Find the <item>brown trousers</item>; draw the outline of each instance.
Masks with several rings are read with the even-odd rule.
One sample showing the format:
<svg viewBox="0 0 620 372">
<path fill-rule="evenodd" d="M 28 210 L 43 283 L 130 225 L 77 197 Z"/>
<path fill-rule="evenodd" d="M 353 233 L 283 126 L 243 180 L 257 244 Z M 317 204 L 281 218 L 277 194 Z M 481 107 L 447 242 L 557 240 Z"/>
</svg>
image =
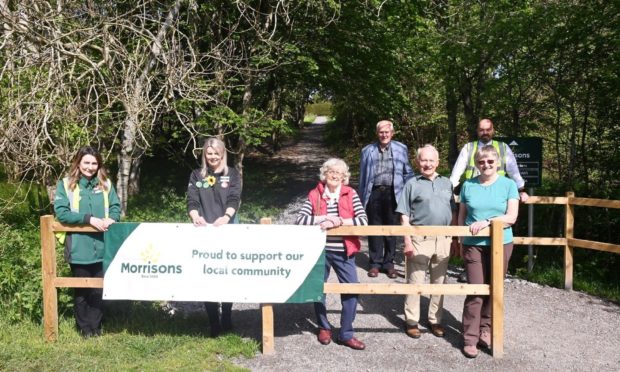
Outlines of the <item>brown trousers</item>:
<svg viewBox="0 0 620 372">
<path fill-rule="evenodd" d="M 490 296 L 473 295 L 469 295 L 465 298 L 462 321 L 463 325 L 464 346 L 475 346 L 478 342 L 481 331 L 491 331 L 491 307 Z M 468 280 L 468 284 L 490 284 L 491 268 L 491 246 L 464 246 L 464 257 Z M 507 270 L 508 264 L 513 248 L 513 243 L 504 244 L 504 276 Z"/>
</svg>

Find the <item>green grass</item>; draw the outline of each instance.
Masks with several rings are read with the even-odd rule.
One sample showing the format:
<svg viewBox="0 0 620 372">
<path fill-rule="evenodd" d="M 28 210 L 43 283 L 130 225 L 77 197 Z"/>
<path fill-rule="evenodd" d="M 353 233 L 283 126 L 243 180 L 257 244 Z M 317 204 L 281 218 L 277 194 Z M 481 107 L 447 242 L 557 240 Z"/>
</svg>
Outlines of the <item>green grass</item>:
<svg viewBox="0 0 620 372">
<path fill-rule="evenodd" d="M 234 334 L 225 335 L 215 339 L 206 337 L 206 328 L 207 320 L 205 315 L 170 318 L 162 311 L 158 311 L 153 303 L 135 303 L 120 306 L 126 317 L 115 319 L 106 323 L 103 336 L 84 340 L 75 329 L 73 319 L 69 318 L 61 319 L 59 326 L 59 340 L 53 343 L 46 343 L 43 338 L 43 328 L 41 324 L 26 321 L 15 324 L 0 318 L 0 371 L 56 371 L 87 370 L 91 371 L 132 370 L 167 371 L 171 370 L 192 371 L 235 371 L 244 370 L 234 365 L 230 359 L 240 357 L 250 358 L 258 352 L 258 343 L 253 340 L 245 340 Z M 112 317 L 119 317 L 122 311 L 118 311 Z"/>
<path fill-rule="evenodd" d="M 573 282 L 573 290 L 584 292 L 596 296 L 608 299 L 616 303 L 620 303 L 620 283 L 617 282 L 613 283 L 593 279 L 589 271 L 579 271 L 579 267 L 575 267 Z M 556 266 L 542 267 L 536 268 L 529 274 L 525 268 L 521 268 L 517 270 L 517 276 L 530 281 L 557 288 L 564 288 L 564 275 L 563 268 Z"/>
</svg>

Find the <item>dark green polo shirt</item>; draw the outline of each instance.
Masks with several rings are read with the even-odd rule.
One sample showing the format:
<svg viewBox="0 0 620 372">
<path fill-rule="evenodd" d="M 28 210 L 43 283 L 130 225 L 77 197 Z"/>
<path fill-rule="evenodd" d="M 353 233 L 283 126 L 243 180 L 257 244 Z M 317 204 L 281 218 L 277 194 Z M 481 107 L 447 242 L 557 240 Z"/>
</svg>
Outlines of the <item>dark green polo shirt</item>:
<svg viewBox="0 0 620 372">
<path fill-rule="evenodd" d="M 454 201 L 452 185 L 449 178 L 439 175 L 433 180 L 428 179 L 421 175 L 416 175 L 406 183 L 400 197 L 396 212 L 409 216 L 411 225 L 434 225 L 447 226 L 451 224 L 452 218 L 452 210 L 456 211 L 456 205 Z"/>
</svg>

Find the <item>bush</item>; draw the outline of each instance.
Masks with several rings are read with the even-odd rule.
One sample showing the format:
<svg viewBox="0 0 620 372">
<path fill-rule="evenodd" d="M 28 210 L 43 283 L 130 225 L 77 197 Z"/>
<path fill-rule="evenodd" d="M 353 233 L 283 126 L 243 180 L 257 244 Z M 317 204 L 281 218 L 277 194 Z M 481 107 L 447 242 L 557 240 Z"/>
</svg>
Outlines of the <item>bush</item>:
<svg viewBox="0 0 620 372">
<path fill-rule="evenodd" d="M 5 318 L 11 321 L 15 321 L 27 319 L 38 321 L 42 316 L 41 257 L 38 226 L 32 226 L 26 229 L 17 229 L 0 222 L 0 308 Z M 70 305 L 70 299 L 67 293 L 59 293 L 59 308 L 61 313 L 67 310 Z M 68 271 L 66 264 L 63 269 Z M 66 275 L 60 272 L 59 276 Z"/>
</svg>

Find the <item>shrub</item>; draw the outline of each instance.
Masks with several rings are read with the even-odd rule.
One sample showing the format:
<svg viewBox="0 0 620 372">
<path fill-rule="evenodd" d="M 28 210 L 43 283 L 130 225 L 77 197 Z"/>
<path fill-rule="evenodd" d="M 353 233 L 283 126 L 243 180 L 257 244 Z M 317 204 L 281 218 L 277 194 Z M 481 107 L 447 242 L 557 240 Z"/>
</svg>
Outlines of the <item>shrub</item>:
<svg viewBox="0 0 620 372">
<path fill-rule="evenodd" d="M 42 313 L 41 258 L 38 226 L 31 226 L 26 229 L 17 229 L 0 222 L 0 308 L 5 318 L 11 321 L 15 321 L 27 319 L 36 320 L 41 319 Z M 59 293 L 59 306 L 60 312 L 66 311 L 69 306 L 70 299 L 67 293 Z M 63 274 L 64 269 L 68 271 L 66 264 L 58 276 L 69 274 Z"/>
</svg>

